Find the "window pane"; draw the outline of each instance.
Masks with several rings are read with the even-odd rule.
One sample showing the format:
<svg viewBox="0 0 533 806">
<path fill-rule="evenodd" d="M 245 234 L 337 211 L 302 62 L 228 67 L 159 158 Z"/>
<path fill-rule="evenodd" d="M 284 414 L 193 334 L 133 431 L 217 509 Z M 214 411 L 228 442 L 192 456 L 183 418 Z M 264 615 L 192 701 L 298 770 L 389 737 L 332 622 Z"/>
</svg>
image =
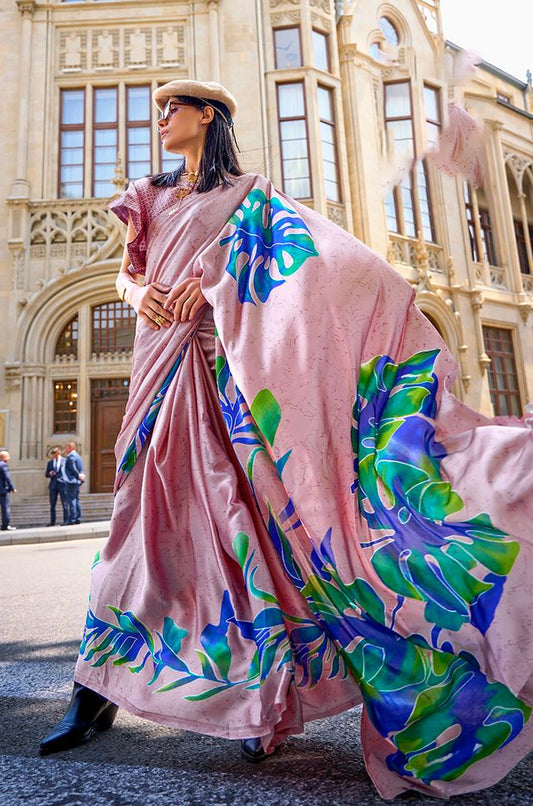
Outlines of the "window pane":
<svg viewBox="0 0 533 806">
<path fill-rule="evenodd" d="M 312 35 L 314 66 L 319 69 L 327 71 L 329 70 L 328 49 L 328 39 L 327 35 L 319 31 L 313 30 Z"/>
<path fill-rule="evenodd" d="M 133 309 L 127 303 L 117 301 L 97 306 L 92 309 L 92 352 L 98 355 L 113 352 L 126 352 L 132 349 L 135 332 L 136 315 Z"/>
<path fill-rule="evenodd" d="M 438 100 L 439 96 L 438 90 L 424 85 L 424 102 L 426 118 L 438 122 L 440 121 L 440 113 Z"/>
<path fill-rule="evenodd" d="M 387 222 L 388 230 L 394 232 L 399 232 L 398 224 L 398 220 L 396 208 L 396 202 L 394 192 L 390 191 L 387 196 L 385 200 L 385 207 Z"/>
<path fill-rule="evenodd" d="M 134 128 L 128 128 L 128 143 L 131 145 L 141 144 L 150 145 L 150 127 L 136 127 Z"/>
<path fill-rule="evenodd" d="M 321 120 L 333 121 L 332 94 L 330 90 L 323 87 L 318 87 L 317 93 L 319 112 Z"/>
<path fill-rule="evenodd" d="M 411 117 L 411 112 L 410 88 L 408 82 L 385 84 L 386 98 L 386 118 Z"/>
<path fill-rule="evenodd" d="M 78 349 L 78 317 L 76 316 L 67 324 L 57 340 L 55 352 L 56 357 L 66 355 L 74 355 L 77 359 Z"/>
<path fill-rule="evenodd" d="M 116 145 L 117 141 L 117 129 L 97 129 L 94 133 L 94 141 L 95 147 L 99 147 L 112 146 Z"/>
<path fill-rule="evenodd" d="M 94 97 L 94 123 L 105 123 L 116 122 L 117 118 L 117 92 L 116 88 L 111 88 L 107 89 L 96 89 Z"/>
<path fill-rule="evenodd" d="M 62 124 L 83 124 L 84 120 L 84 90 L 64 90 L 61 94 L 62 105 L 61 114 L 61 120 Z"/>
<path fill-rule="evenodd" d="M 69 130 L 61 132 L 61 148 L 83 148 L 83 131 L 78 131 Z"/>
<path fill-rule="evenodd" d="M 390 45 L 395 46 L 399 44 L 399 36 L 396 28 L 394 24 L 386 17 L 381 17 L 379 21 L 380 26 L 381 30 L 384 35 L 386 40 Z"/>
<path fill-rule="evenodd" d="M 287 118 L 300 117 L 304 116 L 304 99 L 303 86 L 300 82 L 293 84 L 282 84 L 278 85 L 279 101 L 279 114 L 280 118 Z"/>
<path fill-rule="evenodd" d="M 488 370 L 489 387 L 495 415 L 521 415 L 521 404 L 512 335 L 510 329 L 487 326 L 483 326 L 483 336 L 485 349 L 491 361 Z"/>
<path fill-rule="evenodd" d="M 146 86 L 141 87 L 127 87 L 127 99 L 128 121 L 149 121 L 151 104 L 150 93 L 150 88 Z"/>
<path fill-rule="evenodd" d="M 287 140 L 300 139 L 305 140 L 307 139 L 305 119 L 300 121 L 294 120 L 296 121 L 284 122 L 280 123 L 280 128 L 282 140 Z"/>
<path fill-rule="evenodd" d="M 78 401 L 77 384 L 77 380 L 53 381 L 54 401 L 54 433 L 75 433 L 77 424 L 77 405 Z"/>
<path fill-rule="evenodd" d="M 304 179 L 294 180 L 288 180 L 284 181 L 284 188 L 286 193 L 294 198 L 310 198 L 311 194 L 310 180 L 307 178 Z"/>
<path fill-rule="evenodd" d="M 82 165 L 78 166 L 62 166 L 61 171 L 61 182 L 81 182 L 83 179 L 83 166 Z"/>
<path fill-rule="evenodd" d="M 298 67 L 302 65 L 300 42 L 299 27 L 279 29 L 274 30 L 275 58 L 276 68 L 279 69 Z"/>
<path fill-rule="evenodd" d="M 405 121 L 392 121 L 387 123 L 387 130 L 392 133 L 396 154 L 400 156 L 405 156 L 414 157 L 414 147 L 412 125 L 411 120 Z"/>
</svg>

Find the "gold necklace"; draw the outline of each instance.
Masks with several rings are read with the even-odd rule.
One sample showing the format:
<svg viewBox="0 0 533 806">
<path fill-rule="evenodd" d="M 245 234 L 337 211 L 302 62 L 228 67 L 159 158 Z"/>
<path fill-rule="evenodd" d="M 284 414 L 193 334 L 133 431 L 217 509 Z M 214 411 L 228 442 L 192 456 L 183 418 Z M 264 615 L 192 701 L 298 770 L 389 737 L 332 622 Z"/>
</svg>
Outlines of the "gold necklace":
<svg viewBox="0 0 533 806">
<path fill-rule="evenodd" d="M 194 189 L 198 181 L 199 175 L 199 171 L 192 172 L 183 173 L 180 179 L 180 183 L 184 182 L 183 186 L 177 188 L 176 192 L 177 204 L 167 212 L 169 216 L 178 210 L 183 199 L 187 197 Z"/>
</svg>

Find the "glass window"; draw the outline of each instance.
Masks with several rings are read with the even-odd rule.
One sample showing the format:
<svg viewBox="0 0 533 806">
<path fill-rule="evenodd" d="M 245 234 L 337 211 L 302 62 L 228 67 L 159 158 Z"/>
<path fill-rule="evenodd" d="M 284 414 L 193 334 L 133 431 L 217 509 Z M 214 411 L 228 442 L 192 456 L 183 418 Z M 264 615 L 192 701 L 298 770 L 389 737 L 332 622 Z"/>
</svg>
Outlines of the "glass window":
<svg viewBox="0 0 533 806">
<path fill-rule="evenodd" d="M 118 92 L 117 88 L 95 88 L 94 93 L 93 150 L 93 197 L 102 198 L 112 196 L 116 189 L 112 181 L 115 173 L 118 153 Z"/>
<path fill-rule="evenodd" d="M 126 170 L 127 176 L 130 181 L 143 177 L 151 173 L 151 92 L 149 86 L 127 87 L 127 161 Z"/>
<path fill-rule="evenodd" d="M 483 326 L 483 335 L 485 350 L 491 361 L 488 370 L 489 387 L 495 415 L 499 416 L 512 415 L 520 416 L 522 412 L 512 334 L 511 329 L 488 326 Z"/>
<path fill-rule="evenodd" d="M 326 71 L 330 71 L 329 58 L 328 35 L 313 29 L 312 34 L 313 54 L 314 66 L 319 69 Z"/>
<path fill-rule="evenodd" d="M 521 221 L 515 219 L 514 221 L 515 238 L 518 252 L 520 269 L 521 273 L 526 274 L 531 274 L 531 269 L 529 262 L 524 227 Z M 530 244 L 533 245 L 533 225 L 529 225 L 529 232 Z"/>
<path fill-rule="evenodd" d="M 54 395 L 54 433 L 75 433 L 77 429 L 77 405 L 78 399 L 77 384 L 77 380 L 72 380 L 53 381 Z"/>
<path fill-rule="evenodd" d="M 56 357 L 67 356 L 73 356 L 77 358 L 78 354 L 78 318 L 76 315 L 64 328 L 59 337 L 56 344 L 55 355 Z"/>
<path fill-rule="evenodd" d="M 424 85 L 424 104 L 426 120 L 426 137 L 428 146 L 434 148 L 437 144 L 441 128 L 440 93 L 438 89 Z"/>
<path fill-rule="evenodd" d="M 490 265 L 494 266 L 498 265 L 495 249 L 490 216 L 488 209 L 480 207 L 478 209 L 480 241 L 479 243 L 475 223 L 475 216 L 473 198 L 473 191 L 469 184 L 465 182 L 464 189 L 465 210 L 470 242 L 472 259 L 476 262 L 480 262 L 484 261 Z"/>
<path fill-rule="evenodd" d="M 320 124 L 322 159 L 326 198 L 332 201 L 339 202 L 340 198 L 337 164 L 337 148 L 335 127 L 333 89 L 318 86 L 318 104 L 320 119 Z"/>
<path fill-rule="evenodd" d="M 384 36 L 387 43 L 393 46 L 397 46 L 400 40 L 398 32 L 394 24 L 388 17 L 382 16 L 379 21 L 380 28 Z"/>
<path fill-rule="evenodd" d="M 276 69 L 300 67 L 302 64 L 300 34 L 300 30 L 298 26 L 289 28 L 274 29 L 275 61 Z"/>
<path fill-rule="evenodd" d="M 133 308 L 123 301 L 117 301 L 93 307 L 92 312 L 92 353 L 98 355 L 113 352 L 127 352 L 132 349 L 135 334 L 136 316 Z"/>
<path fill-rule="evenodd" d="M 405 173 L 400 184 L 389 193 L 385 201 L 387 221 L 390 230 L 415 239 L 420 231 L 426 241 L 436 242 L 427 163 L 423 161 L 415 163 L 416 155 L 410 81 L 394 82 L 385 85 L 385 122 L 388 135 L 392 140 L 397 161 L 407 166 Z M 434 97 L 428 94 L 428 103 L 435 101 Z M 431 113 L 435 113 L 436 109 L 431 106 Z"/>
<path fill-rule="evenodd" d="M 311 184 L 308 145 L 308 136 L 305 112 L 304 87 L 302 82 L 291 84 L 278 84 L 278 103 L 283 182 L 284 191 L 295 198 L 311 198 Z"/>
<path fill-rule="evenodd" d="M 60 120 L 59 171 L 59 197 L 64 198 L 82 198 L 84 191 L 84 142 L 85 120 L 85 94 L 83 89 L 79 90 L 61 90 L 60 106 L 61 111 Z"/>
</svg>

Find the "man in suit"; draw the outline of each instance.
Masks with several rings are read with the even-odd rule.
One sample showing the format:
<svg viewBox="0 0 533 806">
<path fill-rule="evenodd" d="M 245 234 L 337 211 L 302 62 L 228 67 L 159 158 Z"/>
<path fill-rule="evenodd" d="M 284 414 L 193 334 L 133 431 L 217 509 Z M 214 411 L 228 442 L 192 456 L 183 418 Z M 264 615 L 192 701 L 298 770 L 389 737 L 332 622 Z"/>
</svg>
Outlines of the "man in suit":
<svg viewBox="0 0 533 806">
<path fill-rule="evenodd" d="M 69 516 L 68 523 L 72 524 L 81 522 L 81 508 L 79 499 L 80 487 L 85 479 L 81 457 L 77 451 L 75 442 L 68 442 L 65 449 L 66 453 L 66 459 L 64 469 L 64 473 L 66 481 L 66 494 L 68 505 L 68 512 Z"/>
<path fill-rule="evenodd" d="M 10 453 L 4 450 L 0 452 L 0 498 L 1 518 L 2 522 L 1 531 L 11 531 L 17 528 L 10 525 L 10 509 L 9 494 L 18 492 L 13 484 L 10 473 L 8 463 L 10 459 Z"/>
<path fill-rule="evenodd" d="M 63 510 L 63 524 L 65 524 L 70 520 L 68 503 L 66 493 L 66 481 L 64 473 L 65 462 L 65 458 L 61 457 L 61 449 L 57 446 L 52 449 L 52 457 L 47 463 L 45 474 L 49 481 L 50 521 L 49 526 L 54 526 L 56 522 L 56 505 L 58 494 L 60 498 Z"/>
</svg>

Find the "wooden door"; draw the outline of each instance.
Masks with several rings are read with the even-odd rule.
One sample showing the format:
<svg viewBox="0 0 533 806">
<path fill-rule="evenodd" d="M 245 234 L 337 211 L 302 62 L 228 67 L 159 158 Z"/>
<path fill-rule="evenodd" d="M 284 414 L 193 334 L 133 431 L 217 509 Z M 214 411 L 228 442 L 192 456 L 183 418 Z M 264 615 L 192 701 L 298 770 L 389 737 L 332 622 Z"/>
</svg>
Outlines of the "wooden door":
<svg viewBox="0 0 533 806">
<path fill-rule="evenodd" d="M 121 424 L 128 393 L 129 379 L 100 379 L 91 381 L 91 492 L 96 493 L 112 492 L 116 468 L 114 450 L 115 441 Z"/>
</svg>

